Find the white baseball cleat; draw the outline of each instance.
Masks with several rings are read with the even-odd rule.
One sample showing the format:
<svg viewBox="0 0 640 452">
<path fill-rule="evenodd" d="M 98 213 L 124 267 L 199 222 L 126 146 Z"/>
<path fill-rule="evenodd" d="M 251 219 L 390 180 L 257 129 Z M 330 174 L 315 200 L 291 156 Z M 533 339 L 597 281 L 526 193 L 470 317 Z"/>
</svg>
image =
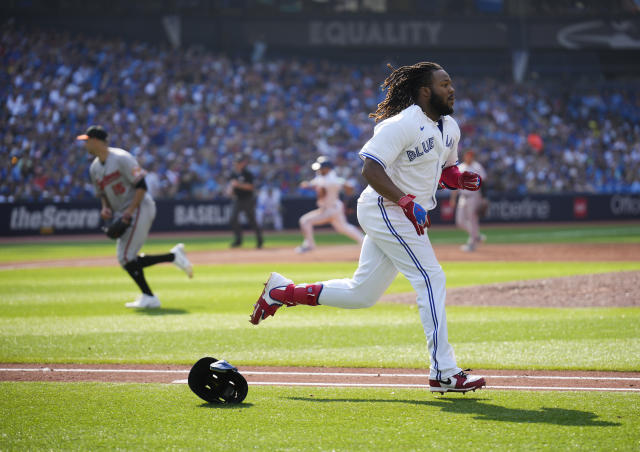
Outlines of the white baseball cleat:
<svg viewBox="0 0 640 452">
<path fill-rule="evenodd" d="M 153 295 L 141 294 L 139 298 L 132 302 L 127 303 L 124 305 L 128 308 L 147 308 L 151 309 L 154 308 L 159 308 L 161 305 L 160 301 L 157 297 Z"/>
<path fill-rule="evenodd" d="M 183 243 L 179 243 L 170 250 L 174 255 L 174 259 L 173 263 L 187 274 L 189 278 L 193 278 L 193 270 L 192 265 L 186 256 Z"/>
<path fill-rule="evenodd" d="M 275 288 L 285 288 L 291 284 L 293 284 L 293 281 L 276 272 L 272 272 L 266 282 L 265 287 L 257 302 L 255 303 L 253 312 L 250 317 L 250 322 L 257 325 L 262 320 L 269 316 L 273 316 L 278 308 L 284 304 L 270 297 L 270 292 Z"/>
<path fill-rule="evenodd" d="M 461 246 L 460 249 L 465 252 L 471 252 L 475 251 L 475 245 L 470 243 L 468 243 L 466 244 Z"/>
<path fill-rule="evenodd" d="M 430 379 L 429 382 L 431 392 L 438 392 L 442 393 L 451 392 L 460 392 L 465 393 L 469 391 L 474 391 L 481 388 L 487 384 L 484 378 L 479 376 L 470 376 L 463 371 L 460 372 L 450 377 L 446 380 L 438 380 Z"/>
<path fill-rule="evenodd" d="M 295 252 L 298 254 L 302 254 L 313 251 L 315 247 L 307 246 L 309 245 L 302 245 L 295 248 Z"/>
</svg>

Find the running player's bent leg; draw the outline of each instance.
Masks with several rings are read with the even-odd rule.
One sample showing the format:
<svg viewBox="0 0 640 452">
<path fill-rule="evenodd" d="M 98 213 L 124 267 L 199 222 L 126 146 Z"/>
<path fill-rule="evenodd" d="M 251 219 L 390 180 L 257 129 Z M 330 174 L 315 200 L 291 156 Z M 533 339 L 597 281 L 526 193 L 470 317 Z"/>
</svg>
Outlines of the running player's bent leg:
<svg viewBox="0 0 640 452">
<path fill-rule="evenodd" d="M 468 210 L 467 214 L 469 219 L 468 223 L 469 225 L 469 233 L 472 240 L 474 244 L 480 243 L 479 220 L 477 211 L 479 206 L 480 198 L 475 196 L 469 200 L 468 205 Z"/>
<path fill-rule="evenodd" d="M 335 215 L 331 223 L 331 224 L 336 231 L 351 238 L 358 243 L 362 244 L 363 240 L 363 235 L 361 231 L 356 227 L 348 222 L 343 212 L 339 212 L 339 213 Z"/>
<path fill-rule="evenodd" d="M 397 269 L 407 278 L 416 292 L 421 321 L 427 340 L 431 362 L 430 377 L 434 379 L 446 379 L 462 370 L 457 366 L 453 350 L 448 341 L 445 307 L 445 276 L 437 260 L 427 235 L 418 236 L 413 225 L 408 221 L 400 208 L 395 205 L 385 205 L 380 201 L 377 212 L 368 208 L 365 215 L 358 214 L 360 223 L 367 234 L 392 262 Z"/>
<path fill-rule="evenodd" d="M 328 212 L 322 209 L 315 209 L 301 216 L 299 222 L 300 227 L 304 240 L 303 244 L 308 247 L 313 248 L 315 247 L 315 243 L 313 233 L 313 226 L 326 223 L 331 219 L 333 212 Z"/>
<path fill-rule="evenodd" d="M 146 201 L 143 201 L 133 215 L 131 221 L 131 225 L 117 241 L 117 259 L 122 266 L 136 258 L 140 250 L 148 237 L 149 232 L 156 213 L 155 203 Z"/>
<path fill-rule="evenodd" d="M 322 282 L 323 288 L 318 298 L 319 304 L 329 306 L 344 308 L 366 308 L 374 305 L 397 276 L 397 271 L 390 260 L 369 237 L 365 236 L 360 254 L 359 265 L 352 278 L 330 280 Z"/>
<path fill-rule="evenodd" d="M 129 274 L 136 284 L 140 289 L 142 293 L 148 295 L 153 296 L 153 293 L 150 288 L 148 284 L 144 275 L 143 266 L 142 268 L 136 258 L 133 261 L 126 263 L 123 267 Z"/>
<path fill-rule="evenodd" d="M 455 218 L 455 222 L 457 227 L 469 233 L 468 218 L 466 206 L 466 201 L 459 199 L 456 207 Z"/>
<path fill-rule="evenodd" d="M 176 259 L 174 253 L 170 253 L 157 255 L 147 255 L 143 253 L 137 257 L 137 261 L 139 265 L 143 268 L 154 265 L 159 263 L 172 262 Z"/>
<path fill-rule="evenodd" d="M 148 295 L 153 295 L 144 277 L 143 266 L 138 260 L 138 253 L 146 240 L 156 212 L 155 203 L 143 201 L 132 217 L 131 221 L 131 225 L 123 235 L 117 240 L 117 257 L 120 264 L 130 275 L 142 292 Z"/>
</svg>

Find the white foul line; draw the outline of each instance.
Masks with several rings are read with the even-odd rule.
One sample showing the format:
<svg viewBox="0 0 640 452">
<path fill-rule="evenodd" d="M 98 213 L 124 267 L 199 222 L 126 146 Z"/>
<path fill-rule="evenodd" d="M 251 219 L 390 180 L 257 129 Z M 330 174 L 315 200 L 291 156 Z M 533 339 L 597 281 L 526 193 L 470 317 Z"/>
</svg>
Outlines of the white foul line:
<svg viewBox="0 0 640 452">
<path fill-rule="evenodd" d="M 141 369 L 108 369 L 64 368 L 46 368 L 0 368 L 0 372 L 8 372 L 12 371 L 25 372 L 61 372 L 84 373 L 178 373 L 185 374 L 189 372 L 189 370 L 163 370 Z"/>
<path fill-rule="evenodd" d="M 332 372 L 283 372 L 277 371 L 273 372 L 265 371 L 245 371 L 240 368 L 242 374 L 253 375 L 302 375 L 325 376 L 382 377 L 420 378 L 429 378 L 429 374 L 406 374 L 384 373 L 354 373 Z M 512 378 L 544 379 L 587 380 L 611 380 L 634 381 L 640 381 L 640 377 L 618 377 L 566 376 L 539 376 L 517 375 L 477 375 L 487 378 L 501 379 Z"/>
<path fill-rule="evenodd" d="M 579 387 L 564 387 L 542 386 L 487 386 L 487 388 L 492 389 L 507 389 L 514 390 L 512 389 L 531 390 L 557 390 L 580 391 L 631 391 L 640 392 L 640 388 L 601 388 Z"/>
<path fill-rule="evenodd" d="M 318 382 L 314 383 L 308 382 L 248 382 L 249 386 L 291 386 L 324 387 L 381 387 L 404 388 L 429 388 L 429 385 L 419 384 L 394 384 L 372 383 L 322 383 Z M 546 390 L 569 391 L 635 391 L 640 392 L 640 388 L 601 388 L 579 387 L 564 387 L 542 386 L 486 386 L 487 389 L 505 389 L 512 390 L 516 389 L 525 390 Z M 186 384 L 188 380 L 174 380 L 172 384 Z"/>
<path fill-rule="evenodd" d="M 0 368 L 0 372 L 56 372 L 79 373 L 113 373 L 184 374 L 188 373 L 188 370 L 173 370 L 167 369 L 163 370 L 145 369 L 101 369 L 79 368 Z M 247 371 L 241 373 L 248 375 L 329 376 L 374 377 L 428 378 L 428 374 L 367 373 L 331 372 L 278 371 Z M 407 388 L 426 388 L 430 387 L 424 384 L 388 383 L 346 383 L 314 382 L 250 382 L 249 385 L 260 386 L 301 386 L 324 387 L 384 387 Z M 492 385 L 485 388 L 492 389 L 527 390 L 585 391 L 617 391 L 640 392 L 640 388 L 606 388 L 584 387 L 546 386 L 498 386 Z M 639 377 L 616 377 L 564 376 L 544 376 L 497 375 L 484 377 L 494 379 L 523 378 L 534 379 L 584 380 L 640 381 Z M 187 379 L 173 380 L 172 383 L 187 384 Z"/>
<path fill-rule="evenodd" d="M 289 371 L 253 371 L 240 369 L 241 373 L 245 375 L 285 375 L 294 376 L 298 375 L 309 376 L 338 376 L 361 377 L 389 377 L 412 378 L 429 378 L 428 374 L 377 373 L 321 372 Z M 0 368 L 0 372 L 48 372 L 97 373 L 170 373 L 187 374 L 190 370 L 178 370 L 130 369 L 99 369 L 77 368 L 45 368 Z M 511 378 L 524 379 L 545 379 L 568 380 L 599 380 L 622 381 L 640 381 L 640 377 L 605 377 L 585 376 L 523 375 L 478 375 L 486 378 L 497 379 L 507 379 Z"/>
</svg>

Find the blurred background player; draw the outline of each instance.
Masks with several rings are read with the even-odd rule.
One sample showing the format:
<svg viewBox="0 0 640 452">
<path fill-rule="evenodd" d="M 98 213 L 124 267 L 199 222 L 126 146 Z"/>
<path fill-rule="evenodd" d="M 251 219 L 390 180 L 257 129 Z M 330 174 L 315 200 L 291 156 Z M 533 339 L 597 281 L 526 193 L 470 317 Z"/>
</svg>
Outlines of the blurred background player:
<svg viewBox="0 0 640 452">
<path fill-rule="evenodd" d="M 259 189 L 257 200 L 256 217 L 258 225 L 264 230 L 265 222 L 270 222 L 275 230 L 280 231 L 283 229 L 283 224 L 281 202 L 281 190 L 276 186 L 272 184 L 266 184 Z"/>
<path fill-rule="evenodd" d="M 314 225 L 330 224 L 336 231 L 349 237 L 361 244 L 364 236 L 358 228 L 347 222 L 342 201 L 340 199 L 340 193 L 345 183 L 344 179 L 338 176 L 333 169 L 333 163 L 324 156 L 320 156 L 312 165 L 312 170 L 316 171 L 316 176 L 310 181 L 304 181 L 299 185 L 303 188 L 311 187 L 315 189 L 317 198 L 317 208 L 303 215 L 299 220 L 300 227 L 304 239 L 302 245 L 296 247 L 296 252 L 302 253 L 311 251 L 316 247 L 313 230 Z"/>
<path fill-rule="evenodd" d="M 138 299 L 125 305 L 130 308 L 159 308 L 161 303 L 151 290 L 145 278 L 143 268 L 163 262 L 172 262 L 191 278 L 193 274 L 191 264 L 185 255 L 183 243 L 177 244 L 165 255 L 137 255 L 147 238 L 156 213 L 155 203 L 148 191 L 145 179 L 145 172 L 130 153 L 122 149 L 109 147 L 107 143 L 108 133 L 100 126 L 91 126 L 84 135 L 79 135 L 76 139 L 84 141 L 86 150 L 95 158 L 90 167 L 90 178 L 102 203 L 101 216 L 105 220 L 116 216 L 131 225 L 121 237 L 117 239 L 117 258 L 119 263 L 129 274 L 143 293 Z"/>
<path fill-rule="evenodd" d="M 233 205 L 230 222 L 234 232 L 234 240 L 231 245 L 231 248 L 240 247 L 243 241 L 242 226 L 239 220 L 240 212 L 244 213 L 249 224 L 256 231 L 256 248 L 262 248 L 263 244 L 262 231 L 256 220 L 256 203 L 254 179 L 254 175 L 247 167 L 249 160 L 247 155 L 241 154 L 236 157 L 234 164 L 234 170 L 231 174 L 229 188 L 233 201 Z"/>
<path fill-rule="evenodd" d="M 484 199 L 481 190 L 474 191 L 462 190 L 452 190 L 450 200 L 451 205 L 456 208 L 455 219 L 456 225 L 467 232 L 469 236 L 466 244 L 461 247 L 462 251 L 470 252 L 474 251 L 479 243 L 483 242 L 487 238 L 480 231 L 479 225 L 480 213 Z M 474 151 L 468 150 L 463 157 L 464 162 L 458 165 L 461 173 L 467 171 L 479 174 L 484 183 L 486 179 L 486 172 L 483 166 L 475 160 L 475 155 Z"/>
</svg>

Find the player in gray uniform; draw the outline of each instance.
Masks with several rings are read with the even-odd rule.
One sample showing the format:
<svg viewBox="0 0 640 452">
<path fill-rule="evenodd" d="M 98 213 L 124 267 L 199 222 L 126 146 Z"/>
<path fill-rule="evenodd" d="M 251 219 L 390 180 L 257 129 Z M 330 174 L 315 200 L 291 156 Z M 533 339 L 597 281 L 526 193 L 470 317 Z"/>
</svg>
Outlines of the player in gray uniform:
<svg viewBox="0 0 640 452">
<path fill-rule="evenodd" d="M 125 305 L 130 308 L 160 308 L 160 301 L 152 292 L 144 276 L 143 268 L 162 262 L 172 262 L 192 278 L 192 266 L 185 254 L 183 244 L 177 244 L 165 255 L 137 255 L 147 238 L 156 213 L 155 203 L 148 191 L 145 181 L 145 172 L 130 153 L 122 149 L 109 147 L 107 143 L 107 133 L 101 126 L 91 126 L 84 135 L 80 135 L 76 139 L 84 141 L 87 151 L 95 157 L 90 167 L 90 178 L 102 203 L 101 217 L 106 220 L 113 217 L 122 219 L 131 225 L 122 236 L 117 239 L 117 258 L 119 263 L 131 276 L 142 292 L 141 297 Z"/>
</svg>

